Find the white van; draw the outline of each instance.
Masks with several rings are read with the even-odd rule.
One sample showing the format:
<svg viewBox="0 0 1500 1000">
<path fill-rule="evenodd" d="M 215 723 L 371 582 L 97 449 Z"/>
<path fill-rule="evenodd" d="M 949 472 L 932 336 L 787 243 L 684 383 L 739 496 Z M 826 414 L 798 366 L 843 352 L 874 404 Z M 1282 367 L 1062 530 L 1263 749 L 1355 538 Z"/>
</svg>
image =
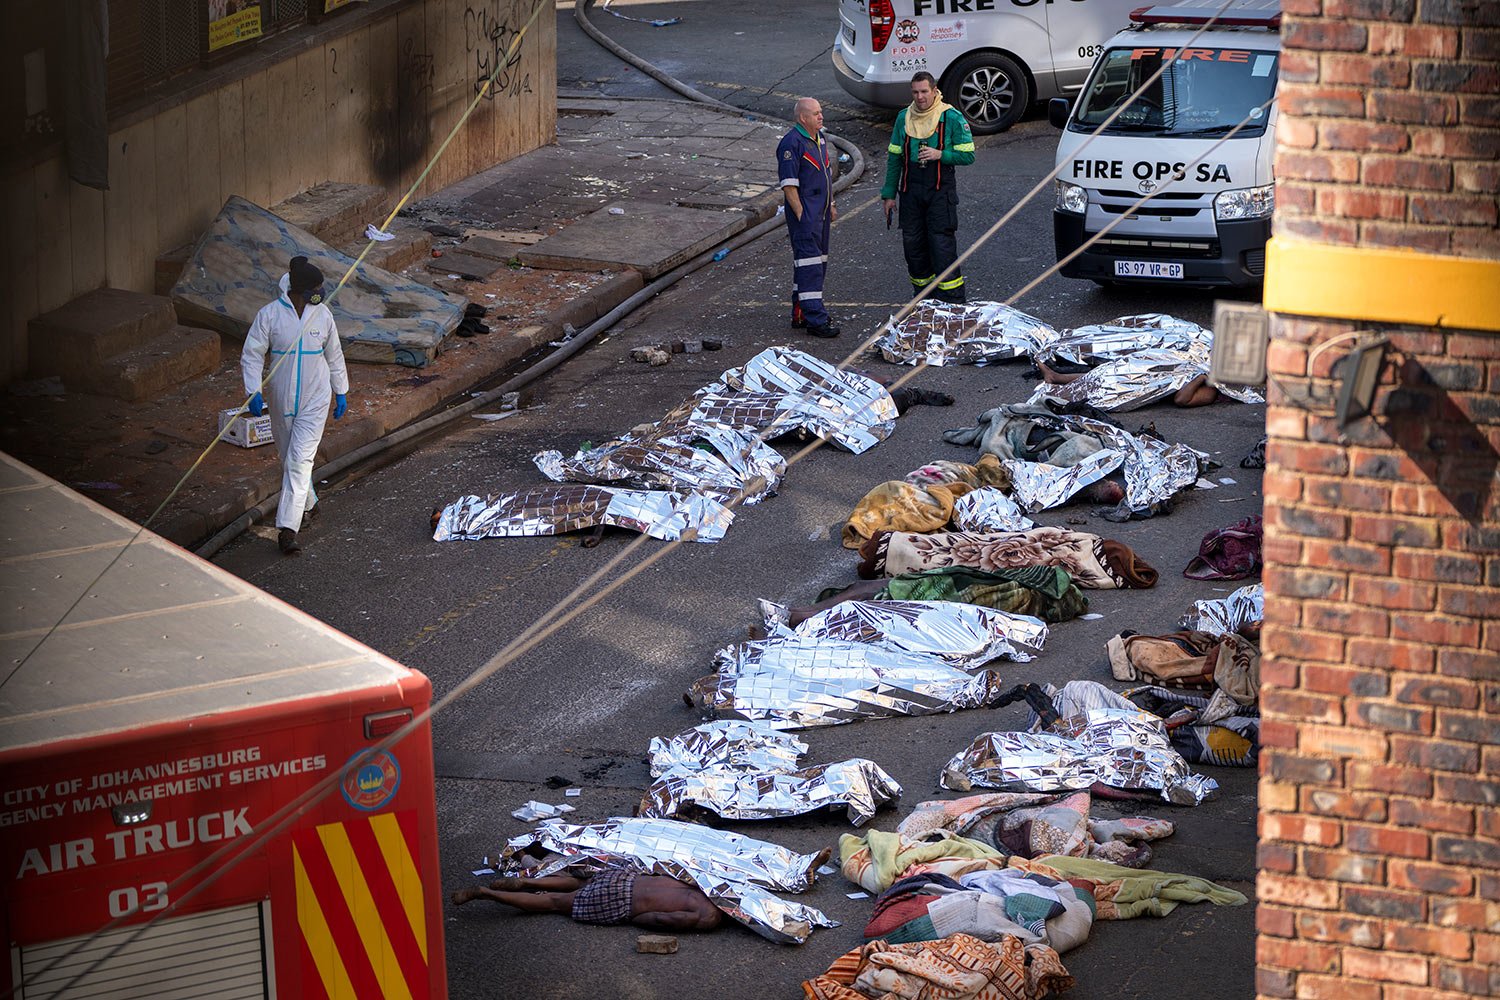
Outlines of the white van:
<svg viewBox="0 0 1500 1000">
<path fill-rule="evenodd" d="M 1018 120 L 1032 102 L 1077 92 L 1104 42 L 1128 23 L 1128 14 L 1142 0 L 840 0 L 840 30 L 831 54 L 837 80 L 848 93 L 867 103 L 894 109 L 909 104 L 912 74 L 925 69 L 937 79 L 946 102 L 962 111 L 976 135 L 1002 132 Z"/>
<path fill-rule="evenodd" d="M 1130 15 L 1134 25 L 1111 39 L 1098 58 L 1077 102 L 1053 99 L 1048 118 L 1063 131 L 1058 148 L 1054 230 L 1057 257 L 1060 261 L 1111 222 L 1126 216 L 1113 230 L 1062 268 L 1062 275 L 1108 284 L 1145 282 L 1243 287 L 1262 284 L 1274 199 L 1272 171 L 1281 0 L 1243 0 L 1220 13 L 1220 4 L 1199 0 L 1172 6 L 1145 7 Z M 1099 125 L 1175 53 L 1177 60 L 1084 150 L 1079 150 Z M 1126 214 L 1143 193 L 1153 197 L 1132 214 Z M 1195 40 L 1194 33 L 1217 14 L 1217 20 Z M 1208 151 L 1243 121 L 1233 137 Z"/>
</svg>

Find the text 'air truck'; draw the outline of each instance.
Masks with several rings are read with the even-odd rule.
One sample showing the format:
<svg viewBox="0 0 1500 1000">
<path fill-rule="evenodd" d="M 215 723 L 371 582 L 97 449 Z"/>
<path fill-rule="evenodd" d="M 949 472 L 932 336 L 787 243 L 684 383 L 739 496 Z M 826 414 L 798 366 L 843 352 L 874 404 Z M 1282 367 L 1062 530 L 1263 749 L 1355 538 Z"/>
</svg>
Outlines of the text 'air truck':
<svg viewBox="0 0 1500 1000">
<path fill-rule="evenodd" d="M 910 80 L 916 72 L 927 71 L 937 80 L 945 101 L 963 113 L 976 136 L 1002 132 L 1020 119 L 1031 103 L 1078 91 L 1093 60 L 1108 39 L 1128 23 L 1128 14 L 1142 0 L 839 0 L 840 31 L 830 54 L 836 77 L 846 92 L 867 103 L 890 108 L 904 107 L 911 101 Z"/>
<path fill-rule="evenodd" d="M 1075 103 L 1058 98 L 1049 107 L 1049 119 L 1063 131 L 1058 148 L 1054 226 L 1056 251 L 1064 276 L 1090 279 L 1100 284 L 1152 282 L 1209 286 L 1253 286 L 1262 283 L 1272 215 L 1280 0 L 1244 0 L 1228 5 L 1201 0 L 1170 6 L 1152 6 L 1131 13 L 1133 25 L 1108 41 Z M 1070 257 L 1100 232 L 1097 241 Z"/>
<path fill-rule="evenodd" d="M 0 997 L 128 1000 L 441 1000 L 446 994 L 431 735 L 425 724 L 384 745 L 430 705 L 430 682 L 424 677 L 0 453 L 0 844 L 5 889 L 0 925 L 10 955 L 0 966 Z"/>
</svg>

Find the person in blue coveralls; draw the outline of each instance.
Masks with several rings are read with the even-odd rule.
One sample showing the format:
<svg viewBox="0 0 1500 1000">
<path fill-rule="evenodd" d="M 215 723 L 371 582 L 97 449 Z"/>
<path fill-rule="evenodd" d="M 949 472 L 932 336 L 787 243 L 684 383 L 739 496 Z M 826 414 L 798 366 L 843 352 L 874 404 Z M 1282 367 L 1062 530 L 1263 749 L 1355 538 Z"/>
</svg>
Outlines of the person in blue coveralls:
<svg viewBox="0 0 1500 1000">
<path fill-rule="evenodd" d="M 279 548 L 288 555 L 301 551 L 297 536 L 305 513 L 315 517 L 317 500 L 312 484 L 314 462 L 332 404 L 334 419 L 340 419 L 346 411 L 349 385 L 341 344 L 331 310 L 323 303 L 323 273 L 304 256 L 292 258 L 281 282 L 282 295 L 261 309 L 249 329 L 242 353 L 242 373 L 250 414 L 258 417 L 269 409 L 274 440 L 283 464 L 283 484 L 276 515 Z M 261 389 L 268 354 L 274 361 L 265 399 Z"/>
<path fill-rule="evenodd" d="M 837 218 L 832 189 L 833 169 L 830 160 L 830 148 L 822 133 L 823 114 L 818 100 L 804 97 L 797 100 L 794 109 L 795 127 L 782 138 L 777 151 L 779 182 L 785 201 L 786 223 L 792 249 L 794 287 L 791 324 L 815 337 L 832 338 L 839 334 L 839 328 L 832 325 L 824 301 L 824 281 L 828 259 L 831 223 Z"/>
</svg>

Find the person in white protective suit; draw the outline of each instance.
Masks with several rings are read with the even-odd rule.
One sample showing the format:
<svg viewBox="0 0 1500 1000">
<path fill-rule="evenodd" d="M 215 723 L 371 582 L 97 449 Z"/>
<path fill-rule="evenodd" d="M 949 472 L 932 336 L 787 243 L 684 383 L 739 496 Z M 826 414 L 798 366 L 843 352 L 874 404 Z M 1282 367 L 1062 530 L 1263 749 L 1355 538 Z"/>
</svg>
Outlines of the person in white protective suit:
<svg viewBox="0 0 1500 1000">
<path fill-rule="evenodd" d="M 335 421 L 346 413 L 349 383 L 339 337 L 331 311 L 323 303 L 323 274 L 304 257 L 293 257 L 281 282 L 282 296 L 260 309 L 248 332 L 242 354 L 242 374 L 251 414 L 257 417 L 269 410 L 276 445 L 283 465 L 282 487 L 276 519 L 279 547 L 285 555 L 301 551 L 297 537 L 305 513 L 310 517 L 317 515 L 317 497 L 311 484 L 314 461 L 328 417 L 331 395 Z M 264 398 L 261 391 L 268 355 L 272 366 Z"/>
</svg>

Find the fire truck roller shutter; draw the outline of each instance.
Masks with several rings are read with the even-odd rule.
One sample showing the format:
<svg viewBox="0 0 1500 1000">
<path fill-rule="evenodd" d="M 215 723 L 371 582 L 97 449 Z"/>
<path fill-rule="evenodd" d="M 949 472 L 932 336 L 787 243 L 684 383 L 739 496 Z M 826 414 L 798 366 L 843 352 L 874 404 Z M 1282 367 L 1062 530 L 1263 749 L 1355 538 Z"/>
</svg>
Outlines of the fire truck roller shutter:
<svg viewBox="0 0 1500 1000">
<path fill-rule="evenodd" d="M 251 903 L 156 921 L 118 952 L 66 990 L 65 1000 L 188 1000 L 209 995 L 219 1000 L 262 1000 L 268 996 L 263 945 L 263 903 Z M 19 947 L 20 974 L 26 1000 L 53 1000 L 80 973 L 138 929 L 130 925 L 103 933 L 79 947 L 81 937 Z"/>
</svg>

